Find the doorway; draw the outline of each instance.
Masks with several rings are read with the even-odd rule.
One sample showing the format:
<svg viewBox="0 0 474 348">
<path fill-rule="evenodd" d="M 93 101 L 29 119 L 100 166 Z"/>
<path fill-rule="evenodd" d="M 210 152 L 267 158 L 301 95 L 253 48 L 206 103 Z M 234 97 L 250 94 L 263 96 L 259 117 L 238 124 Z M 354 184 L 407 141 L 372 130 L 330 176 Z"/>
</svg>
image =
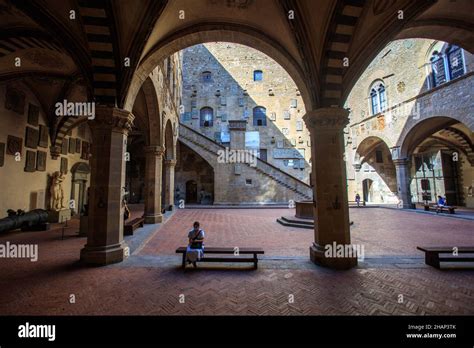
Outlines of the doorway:
<svg viewBox="0 0 474 348">
<path fill-rule="evenodd" d="M 197 203 L 197 185 L 196 181 L 192 180 L 190 180 L 186 182 L 186 203 Z"/>
<path fill-rule="evenodd" d="M 370 179 L 364 179 L 362 185 L 363 183 L 363 196 L 364 202 L 370 202 L 372 201 L 373 193 L 372 191 L 373 187 L 373 181 Z"/>
</svg>

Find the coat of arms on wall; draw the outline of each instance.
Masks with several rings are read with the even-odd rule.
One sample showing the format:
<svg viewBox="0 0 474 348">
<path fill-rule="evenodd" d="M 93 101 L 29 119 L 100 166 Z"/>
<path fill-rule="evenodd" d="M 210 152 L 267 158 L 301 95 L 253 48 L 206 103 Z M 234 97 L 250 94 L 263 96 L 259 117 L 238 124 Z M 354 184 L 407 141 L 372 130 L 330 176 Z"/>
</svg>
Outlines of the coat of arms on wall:
<svg viewBox="0 0 474 348">
<path fill-rule="evenodd" d="M 11 87 L 7 87 L 6 89 L 5 102 L 5 107 L 7 110 L 11 110 L 17 113 L 22 114 L 24 113 L 25 101 L 25 94 L 22 92 L 16 89 Z"/>
<path fill-rule="evenodd" d="M 25 146 L 29 148 L 36 149 L 38 145 L 39 141 L 39 132 L 37 129 L 29 127 L 26 127 L 26 131 Z"/>
<path fill-rule="evenodd" d="M 42 151 L 38 151 L 37 154 L 37 158 L 36 169 L 39 171 L 45 171 L 46 169 L 46 164 L 47 152 Z"/>
<path fill-rule="evenodd" d="M 45 148 L 49 147 L 48 146 L 48 127 L 44 126 L 45 125 L 40 125 L 39 134 L 39 141 L 38 146 Z"/>
<path fill-rule="evenodd" d="M 27 120 L 28 124 L 35 126 L 38 126 L 39 118 L 39 107 L 36 106 L 32 104 L 29 104 L 28 111 L 28 118 Z"/>
<path fill-rule="evenodd" d="M 15 156 L 17 153 L 21 154 L 22 150 L 22 145 L 23 139 L 21 138 L 10 135 L 8 135 L 7 140 L 7 154 Z"/>
<path fill-rule="evenodd" d="M 27 150 L 26 153 L 25 171 L 28 172 L 35 172 L 36 170 L 36 152 L 34 151 Z"/>
</svg>

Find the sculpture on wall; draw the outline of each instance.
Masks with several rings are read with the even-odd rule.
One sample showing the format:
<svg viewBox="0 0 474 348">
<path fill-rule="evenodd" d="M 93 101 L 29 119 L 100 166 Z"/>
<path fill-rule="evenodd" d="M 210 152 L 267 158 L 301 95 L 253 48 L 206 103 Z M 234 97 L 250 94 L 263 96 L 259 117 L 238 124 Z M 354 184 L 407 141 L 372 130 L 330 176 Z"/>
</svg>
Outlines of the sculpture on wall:
<svg viewBox="0 0 474 348">
<path fill-rule="evenodd" d="M 64 192 L 62 184 L 65 179 L 65 175 L 59 171 L 55 171 L 52 176 L 52 181 L 50 189 L 51 199 L 51 209 L 55 211 L 59 211 L 65 208 L 64 203 Z"/>
</svg>

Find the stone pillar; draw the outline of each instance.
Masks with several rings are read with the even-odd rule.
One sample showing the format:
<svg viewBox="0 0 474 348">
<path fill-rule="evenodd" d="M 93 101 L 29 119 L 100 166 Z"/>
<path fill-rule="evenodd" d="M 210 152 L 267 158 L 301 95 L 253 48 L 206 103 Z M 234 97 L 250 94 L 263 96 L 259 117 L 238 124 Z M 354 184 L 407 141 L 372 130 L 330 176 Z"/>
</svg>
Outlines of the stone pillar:
<svg viewBox="0 0 474 348">
<path fill-rule="evenodd" d="M 175 187 L 174 189 L 175 175 L 175 168 L 177 161 L 174 159 L 169 159 L 165 160 L 165 181 L 166 185 L 165 190 L 165 209 L 169 209 L 171 205 L 171 210 L 174 206 L 174 193 Z"/>
<path fill-rule="evenodd" d="M 344 137 L 343 130 L 348 122 L 348 111 L 343 108 L 322 108 L 308 112 L 303 118 L 307 127 L 310 131 L 312 147 L 312 172 L 314 180 L 313 190 L 315 223 L 314 225 L 315 241 L 310 248 L 310 259 L 316 264 L 336 269 L 348 269 L 357 265 L 357 257 L 330 255 L 325 254 L 326 246 L 344 246 L 350 244 L 350 234 L 346 166 L 344 159 Z"/>
<path fill-rule="evenodd" d="M 398 159 L 394 159 L 393 162 L 395 166 L 396 170 L 397 186 L 398 196 L 401 201 L 400 206 L 406 209 L 412 209 L 413 207 L 411 196 L 410 183 L 410 160 L 407 158 L 402 158 Z"/>
<path fill-rule="evenodd" d="M 146 160 L 145 183 L 145 212 L 144 216 L 146 224 L 151 224 L 163 222 L 163 217 L 161 212 L 162 186 L 162 169 L 163 155 L 165 150 L 163 146 L 152 145 L 145 147 Z"/>
<path fill-rule="evenodd" d="M 91 128 L 93 141 L 92 142 L 91 173 L 89 200 L 87 243 L 81 251 L 81 260 L 87 264 L 104 265 L 123 261 L 129 254 L 129 249 L 123 240 L 123 226 L 124 222 L 123 205 L 123 189 L 125 185 L 125 156 L 127 136 L 133 122 L 134 116 L 130 112 L 116 108 L 99 106 L 96 110 L 95 119 L 89 123 Z"/>
</svg>

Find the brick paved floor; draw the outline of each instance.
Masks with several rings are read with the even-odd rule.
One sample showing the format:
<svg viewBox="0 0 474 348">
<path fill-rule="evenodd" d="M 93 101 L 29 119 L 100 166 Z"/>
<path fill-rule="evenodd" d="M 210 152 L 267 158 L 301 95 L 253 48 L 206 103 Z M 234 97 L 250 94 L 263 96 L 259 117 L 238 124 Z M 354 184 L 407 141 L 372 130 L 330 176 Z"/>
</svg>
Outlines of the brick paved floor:
<svg viewBox="0 0 474 348">
<path fill-rule="evenodd" d="M 314 240 L 313 230 L 288 227 L 276 223 L 276 218 L 285 215 L 289 216 L 295 213 L 292 209 L 198 209 L 178 211 L 146 245 L 139 253 L 144 254 L 174 254 L 176 248 L 187 243 L 187 232 L 191 229 L 193 222 L 197 220 L 201 222 L 201 226 L 206 232 L 206 246 L 216 246 L 263 247 L 267 256 L 309 256 L 308 248 Z M 364 244 L 365 253 L 369 256 L 382 255 L 400 255 L 420 256 L 424 255 L 415 248 L 419 245 L 474 245 L 474 221 L 469 221 L 402 211 L 393 209 L 373 208 L 350 208 L 350 217 L 354 224 L 351 228 L 352 244 Z"/>
<path fill-rule="evenodd" d="M 289 215 L 288 211 L 280 209 L 226 210 L 190 210 L 178 211 L 149 238 L 148 242 L 124 263 L 105 267 L 91 268 L 83 267 L 78 264 L 79 251 L 86 239 L 74 236 L 75 221 L 63 242 L 59 230 L 43 232 L 10 233 L 0 236 L 0 243 L 39 243 L 39 261 L 34 263 L 23 259 L 0 259 L 0 314 L 165 314 L 169 315 L 190 314 L 284 315 L 301 314 L 350 315 L 384 314 L 474 314 L 474 272 L 458 270 L 440 271 L 423 265 L 422 255 L 415 250 L 416 245 L 455 244 L 463 245 L 472 244 L 473 222 L 386 209 L 367 208 L 363 209 L 351 209 L 353 243 L 365 243 L 367 261 L 355 269 L 339 272 L 314 266 L 307 259 L 308 247 L 312 240 L 311 230 L 288 229 L 275 223 L 276 216 Z M 207 245 L 263 245 L 269 258 L 262 261 L 258 270 L 213 268 L 183 271 L 179 268 L 180 260 L 174 253 L 175 247 L 185 243 L 185 232 L 193 220 L 201 220 L 207 232 Z M 68 303 L 70 294 L 76 295 L 76 304 Z M 400 294 L 405 298 L 403 304 L 397 301 Z M 179 302 L 180 295 L 185 295 L 185 304 Z M 289 295 L 294 295 L 294 303 L 288 303 Z"/>
</svg>

